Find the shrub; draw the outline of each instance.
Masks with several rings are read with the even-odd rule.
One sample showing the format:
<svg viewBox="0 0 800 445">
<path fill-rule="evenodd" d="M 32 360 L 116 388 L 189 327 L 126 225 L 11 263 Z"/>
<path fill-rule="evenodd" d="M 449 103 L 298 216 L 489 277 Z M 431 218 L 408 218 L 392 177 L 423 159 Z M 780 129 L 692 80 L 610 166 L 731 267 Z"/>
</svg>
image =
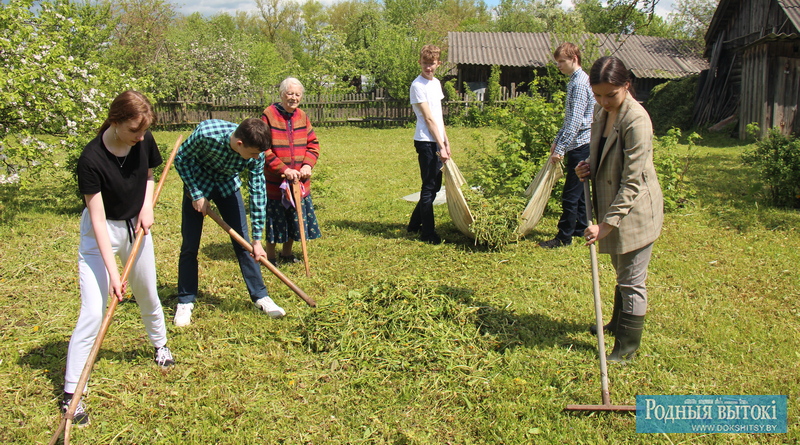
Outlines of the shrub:
<svg viewBox="0 0 800 445">
<path fill-rule="evenodd" d="M 501 112 L 499 106 L 490 106 L 483 102 L 478 100 L 477 94 L 469 90 L 468 85 L 464 84 L 463 89 L 467 98 L 465 102 L 461 100 L 454 87 L 455 80 L 451 80 L 445 84 L 443 89 L 447 100 L 451 101 L 446 123 L 448 125 L 470 127 L 483 127 L 496 125 L 500 123 L 498 117 Z"/>
<path fill-rule="evenodd" d="M 692 75 L 681 79 L 665 82 L 654 87 L 645 106 L 651 117 L 656 134 L 663 134 L 671 128 L 676 127 L 682 130 L 687 130 L 693 126 L 692 118 L 695 93 L 696 92 L 698 76 Z"/>
<path fill-rule="evenodd" d="M 489 79 L 487 84 L 485 100 L 488 106 L 495 106 L 501 101 L 501 90 L 500 80 L 501 68 L 497 65 L 492 65 Z"/>
<path fill-rule="evenodd" d="M 679 152 L 679 140 L 682 132 L 677 128 L 671 128 L 664 137 L 654 138 L 654 162 L 664 199 L 664 211 L 670 211 L 684 207 L 695 194 L 695 190 L 687 183 L 686 177 L 697 151 L 694 141 L 700 137 L 696 132 L 687 136 L 687 151 L 683 154 Z"/>
<path fill-rule="evenodd" d="M 547 159 L 552 141 L 556 134 L 563 117 L 563 93 L 558 93 L 552 102 L 548 102 L 537 93 L 533 92 L 530 96 L 526 95 L 517 97 L 509 101 L 506 109 L 495 108 L 495 118 L 500 125 L 502 133 L 497 140 L 497 150 L 493 152 L 487 151 L 476 153 L 481 168 L 475 172 L 474 181 L 487 196 L 502 195 L 519 195 L 524 191 L 535 174 Z"/>
<path fill-rule="evenodd" d="M 780 207 L 789 207 L 800 208 L 800 139 L 782 134 L 779 128 L 772 128 L 764 138 L 757 138 L 754 148 L 746 151 L 742 156 L 742 162 L 756 168 L 762 181 L 762 185 L 766 190 L 766 197 L 771 204 Z M 758 124 L 752 123 L 747 126 L 748 133 L 755 137 L 759 132 Z"/>
</svg>

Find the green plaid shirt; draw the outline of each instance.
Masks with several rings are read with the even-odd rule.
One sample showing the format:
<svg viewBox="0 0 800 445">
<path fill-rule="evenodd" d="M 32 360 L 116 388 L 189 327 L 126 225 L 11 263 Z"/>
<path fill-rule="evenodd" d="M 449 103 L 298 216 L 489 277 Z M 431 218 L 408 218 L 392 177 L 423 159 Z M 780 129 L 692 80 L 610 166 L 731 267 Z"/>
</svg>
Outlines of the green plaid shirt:
<svg viewBox="0 0 800 445">
<path fill-rule="evenodd" d="M 248 190 L 250 197 L 250 213 L 253 240 L 262 240 L 266 216 L 266 191 L 263 171 L 264 165 L 264 157 L 263 152 L 257 159 L 245 159 L 230 147 L 230 137 L 237 128 L 238 124 L 216 119 L 212 119 L 201 122 L 187 140 L 182 143 L 174 161 L 175 166 L 194 201 L 209 196 L 214 192 L 218 192 L 224 197 L 229 196 L 243 185 L 239 174 L 245 169 L 249 170 Z"/>
</svg>

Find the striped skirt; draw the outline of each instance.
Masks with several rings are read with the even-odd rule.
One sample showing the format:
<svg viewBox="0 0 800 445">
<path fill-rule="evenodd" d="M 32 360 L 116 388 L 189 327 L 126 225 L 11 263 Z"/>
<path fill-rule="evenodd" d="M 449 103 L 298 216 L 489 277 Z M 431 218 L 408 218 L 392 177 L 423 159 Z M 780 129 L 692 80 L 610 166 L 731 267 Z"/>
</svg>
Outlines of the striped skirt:
<svg viewBox="0 0 800 445">
<path fill-rule="evenodd" d="M 290 240 L 300 241 L 300 233 L 298 229 L 298 221 L 297 212 L 294 207 L 285 208 L 280 199 L 267 199 L 267 210 L 264 241 L 271 244 L 284 243 Z M 315 214 L 311 194 L 302 199 L 302 211 L 305 222 L 305 232 L 307 241 L 319 238 L 321 234 Z"/>
</svg>

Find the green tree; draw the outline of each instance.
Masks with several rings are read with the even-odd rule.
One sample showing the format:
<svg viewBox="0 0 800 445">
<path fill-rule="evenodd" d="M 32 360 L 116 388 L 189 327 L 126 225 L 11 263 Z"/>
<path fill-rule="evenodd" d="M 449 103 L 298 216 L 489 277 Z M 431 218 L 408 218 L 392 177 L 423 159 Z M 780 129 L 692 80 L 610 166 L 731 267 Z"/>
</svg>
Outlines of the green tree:
<svg viewBox="0 0 800 445">
<path fill-rule="evenodd" d="M 573 11 L 565 11 L 558 0 L 529 1 L 523 0 L 501 0 L 500 4 L 495 8 L 496 20 L 496 30 L 502 32 L 555 32 L 569 29 L 573 32 L 582 32 L 583 24 L 579 15 Z"/>
<path fill-rule="evenodd" d="M 496 105 L 501 99 L 501 88 L 500 81 L 501 67 L 498 65 L 492 65 L 490 75 L 487 83 L 486 94 L 486 99 L 487 105 L 492 106 Z"/>
<path fill-rule="evenodd" d="M 410 25 L 416 18 L 424 15 L 438 8 L 441 4 L 441 0 L 384 0 L 384 16 L 387 22 L 393 25 Z"/>
<path fill-rule="evenodd" d="M 107 54 L 108 63 L 123 70 L 135 67 L 145 73 L 157 56 L 158 52 L 163 50 L 166 44 L 167 33 L 176 15 L 174 8 L 171 4 L 162 0 L 121 0 L 113 2 L 104 1 L 113 12 L 116 21 Z"/>
<path fill-rule="evenodd" d="M 268 40 L 274 44 L 276 44 L 289 33 L 291 32 L 291 26 L 298 23 L 300 18 L 299 4 L 291 0 L 256 0 L 256 4 L 258 8 L 258 12 L 262 19 L 262 24 L 264 33 Z"/>
<path fill-rule="evenodd" d="M 668 19 L 675 29 L 681 32 L 680 37 L 694 40 L 699 42 L 704 43 L 705 34 L 716 10 L 718 4 L 718 0 L 677 0 L 674 6 L 673 12 L 669 14 Z"/>
<path fill-rule="evenodd" d="M 5 168 L 2 177 L 3 182 L 15 182 L 21 180 L 24 186 L 46 170 L 60 167 L 65 151 L 69 160 L 73 160 L 96 130 L 111 99 L 126 88 L 144 88 L 146 84 L 102 63 L 102 52 L 109 35 L 111 24 L 109 11 L 101 5 L 80 5 L 67 1 L 54 1 L 12 0 L 0 6 L 0 57 L 4 68 L 0 73 L 0 160 Z"/>
<path fill-rule="evenodd" d="M 606 34 L 616 33 L 625 34 L 635 34 L 669 38 L 675 36 L 675 29 L 661 17 L 655 14 L 655 7 L 659 0 L 646 0 L 641 2 L 636 0 L 610 0 L 605 5 L 598 0 L 577 0 L 575 4 L 575 9 L 581 16 L 585 24 L 587 32 Z"/>
<path fill-rule="evenodd" d="M 303 34 L 304 51 L 302 59 L 303 71 L 298 76 L 303 82 L 308 93 L 337 92 L 351 92 L 352 88 L 346 80 L 356 73 L 352 55 L 344 43 L 344 38 L 335 31 L 332 26 L 327 26 L 317 30 L 310 29 Z"/>
<path fill-rule="evenodd" d="M 409 87 L 412 81 L 420 73 L 419 58 L 419 52 L 422 45 L 429 42 L 413 27 L 387 24 L 384 26 L 374 29 L 375 33 L 368 47 L 360 51 L 359 66 L 367 71 L 377 87 L 385 88 L 393 98 L 405 99 L 409 97 Z"/>
</svg>

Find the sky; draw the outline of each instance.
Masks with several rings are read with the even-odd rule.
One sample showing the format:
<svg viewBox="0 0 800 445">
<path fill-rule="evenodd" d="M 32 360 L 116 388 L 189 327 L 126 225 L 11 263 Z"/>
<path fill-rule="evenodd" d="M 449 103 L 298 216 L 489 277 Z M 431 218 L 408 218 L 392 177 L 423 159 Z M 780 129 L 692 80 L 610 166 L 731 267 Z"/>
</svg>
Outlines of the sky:
<svg viewBox="0 0 800 445">
<path fill-rule="evenodd" d="M 205 16 L 210 16 L 219 13 L 226 12 L 232 15 L 236 11 L 257 11 L 255 0 L 200 0 L 190 1 L 170 0 L 179 12 L 187 15 L 196 12 L 198 12 Z M 656 7 L 656 13 L 665 18 L 672 9 L 674 0 L 660 0 Z M 500 0 L 485 0 L 488 6 L 496 6 Z M 572 4 L 570 0 L 562 0 L 562 5 L 569 8 Z M 319 0 L 324 4 L 331 4 L 337 0 Z"/>
</svg>

